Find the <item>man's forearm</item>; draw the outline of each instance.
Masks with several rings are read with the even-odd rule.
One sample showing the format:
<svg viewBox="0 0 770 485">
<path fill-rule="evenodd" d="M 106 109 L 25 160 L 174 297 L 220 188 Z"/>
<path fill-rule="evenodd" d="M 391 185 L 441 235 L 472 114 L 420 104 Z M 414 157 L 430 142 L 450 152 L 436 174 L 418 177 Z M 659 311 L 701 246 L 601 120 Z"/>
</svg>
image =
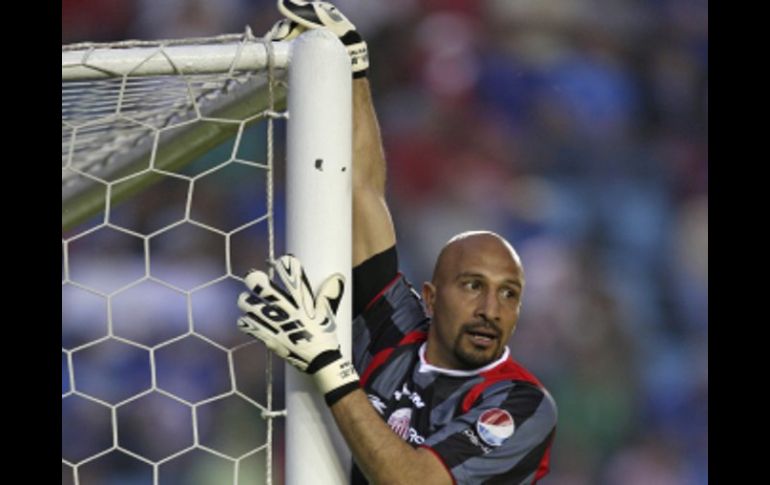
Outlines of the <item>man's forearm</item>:
<svg viewBox="0 0 770 485">
<path fill-rule="evenodd" d="M 353 174 L 355 187 L 377 192 L 380 196 L 385 197 L 386 163 L 383 150 L 380 130 L 371 95 L 369 81 L 366 77 L 353 80 L 353 156 L 354 170 Z"/>
<path fill-rule="evenodd" d="M 332 406 L 331 410 L 337 425 L 351 450 L 356 462 L 367 477 L 374 484 L 452 484 L 452 478 L 436 456 L 424 449 L 414 449 L 394 433 L 377 413 L 362 390 L 356 390 L 343 398 Z"/>
<path fill-rule="evenodd" d="M 358 265 L 372 256 L 392 247 L 395 243 L 395 231 L 385 197 L 386 166 L 379 126 L 372 101 L 369 82 L 365 77 L 353 80 L 353 257 L 352 266 Z"/>
</svg>

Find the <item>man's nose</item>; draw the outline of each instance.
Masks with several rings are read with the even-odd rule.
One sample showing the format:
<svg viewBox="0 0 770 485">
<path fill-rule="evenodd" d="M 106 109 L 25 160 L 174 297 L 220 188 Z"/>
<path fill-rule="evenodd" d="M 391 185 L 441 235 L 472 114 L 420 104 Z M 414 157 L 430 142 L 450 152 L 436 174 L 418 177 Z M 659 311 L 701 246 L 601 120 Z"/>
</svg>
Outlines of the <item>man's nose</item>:
<svg viewBox="0 0 770 485">
<path fill-rule="evenodd" d="M 500 322 L 500 303 L 495 292 L 491 291 L 486 291 L 480 297 L 476 311 L 476 316 L 482 317 L 489 321 L 496 322 Z"/>
</svg>

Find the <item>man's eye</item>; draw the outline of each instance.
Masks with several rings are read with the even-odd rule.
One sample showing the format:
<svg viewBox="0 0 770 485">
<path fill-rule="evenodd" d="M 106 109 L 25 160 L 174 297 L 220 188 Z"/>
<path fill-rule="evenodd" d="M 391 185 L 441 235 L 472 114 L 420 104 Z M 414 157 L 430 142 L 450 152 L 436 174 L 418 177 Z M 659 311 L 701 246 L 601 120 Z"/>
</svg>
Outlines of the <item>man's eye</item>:
<svg viewBox="0 0 770 485">
<path fill-rule="evenodd" d="M 478 281 L 472 280 L 474 281 L 468 281 L 464 283 L 464 287 L 467 289 L 471 290 L 475 290 L 480 289 L 481 285 Z"/>
</svg>

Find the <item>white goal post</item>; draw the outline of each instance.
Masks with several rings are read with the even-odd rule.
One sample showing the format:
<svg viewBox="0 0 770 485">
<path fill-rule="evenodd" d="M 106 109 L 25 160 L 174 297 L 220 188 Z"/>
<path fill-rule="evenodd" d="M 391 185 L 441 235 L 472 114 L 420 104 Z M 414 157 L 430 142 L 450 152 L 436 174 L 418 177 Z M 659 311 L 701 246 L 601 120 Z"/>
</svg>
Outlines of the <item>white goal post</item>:
<svg viewBox="0 0 770 485">
<path fill-rule="evenodd" d="M 303 34 L 294 42 L 289 73 L 289 90 L 288 105 L 290 117 L 287 129 L 287 249 L 302 260 L 314 287 L 320 284 L 327 275 L 337 272 L 344 274 L 347 288 L 338 314 L 342 328 L 337 332 L 343 354 L 351 359 L 352 335 L 351 325 L 352 301 L 351 277 L 352 251 L 352 84 L 350 59 L 341 42 L 331 32 L 314 30 Z M 286 379 L 287 399 L 287 423 L 286 475 L 288 485 L 317 484 L 339 484 L 349 482 L 351 461 L 349 452 L 333 421 L 326 405 L 309 377 L 298 373 L 287 365 Z"/>
<path fill-rule="evenodd" d="M 314 286 L 334 271 L 345 275 L 347 288 L 338 314 L 338 334 L 344 355 L 351 358 L 352 164 L 352 85 L 350 59 L 338 37 L 324 29 L 307 31 L 291 42 L 248 42 L 224 37 L 213 43 L 166 42 L 160 50 L 156 43 L 128 42 L 102 50 L 98 44 L 68 46 L 62 50 L 62 116 L 63 120 L 62 187 L 62 233 L 148 187 L 160 176 L 175 176 L 174 170 L 230 137 L 241 137 L 246 121 L 227 123 L 231 119 L 250 120 L 251 113 L 273 105 L 287 104 L 286 217 L 286 251 L 300 257 Z M 65 122 L 65 112 L 78 109 L 65 92 L 65 86 L 98 79 L 116 79 L 115 92 L 125 104 L 136 101 L 122 98 L 130 79 L 151 76 L 205 75 L 226 72 L 230 77 L 228 88 L 213 94 L 198 94 L 188 80 L 179 87 L 193 99 L 191 113 L 179 113 L 174 130 L 160 131 L 153 107 L 142 106 L 134 116 L 116 113 L 115 121 L 131 126 L 124 131 L 105 129 L 100 126 L 76 126 Z M 308 377 L 286 365 L 286 484 L 291 485 L 348 483 L 352 458 L 323 400 Z M 268 69 L 289 81 L 285 90 L 257 72 Z M 194 128 L 186 120 L 194 118 L 221 122 L 206 129 Z M 90 101 L 77 92 L 71 99 L 88 105 Z M 67 265 L 66 244 L 63 235 L 63 268 Z M 94 98 L 89 109 L 99 109 L 99 100 Z M 254 267 L 264 267 L 264 261 L 253 261 Z M 156 484 L 159 473 L 155 464 L 153 477 Z M 236 305 L 237 294 L 232 295 L 231 305 Z M 148 96 L 152 96 L 152 85 L 147 85 Z M 222 233 L 229 243 L 230 233 Z M 283 415 L 278 410 L 270 418 Z M 105 178 L 119 182 L 104 183 Z"/>
</svg>

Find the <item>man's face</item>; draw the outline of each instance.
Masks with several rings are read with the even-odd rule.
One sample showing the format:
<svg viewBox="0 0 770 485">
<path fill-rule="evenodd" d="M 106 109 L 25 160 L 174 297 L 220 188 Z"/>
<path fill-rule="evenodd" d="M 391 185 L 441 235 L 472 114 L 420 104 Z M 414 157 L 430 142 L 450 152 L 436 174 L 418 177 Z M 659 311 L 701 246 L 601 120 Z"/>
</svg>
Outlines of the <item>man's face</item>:
<svg viewBox="0 0 770 485">
<path fill-rule="evenodd" d="M 471 369 L 483 366 L 499 358 L 518 320 L 524 277 L 520 262 L 511 248 L 496 237 L 486 234 L 467 237 L 449 244 L 440 255 L 432 283 L 424 283 L 423 294 L 426 304 L 433 317 L 429 332 L 427 353 L 426 357 L 429 363 L 441 367 L 457 369 Z"/>
</svg>

